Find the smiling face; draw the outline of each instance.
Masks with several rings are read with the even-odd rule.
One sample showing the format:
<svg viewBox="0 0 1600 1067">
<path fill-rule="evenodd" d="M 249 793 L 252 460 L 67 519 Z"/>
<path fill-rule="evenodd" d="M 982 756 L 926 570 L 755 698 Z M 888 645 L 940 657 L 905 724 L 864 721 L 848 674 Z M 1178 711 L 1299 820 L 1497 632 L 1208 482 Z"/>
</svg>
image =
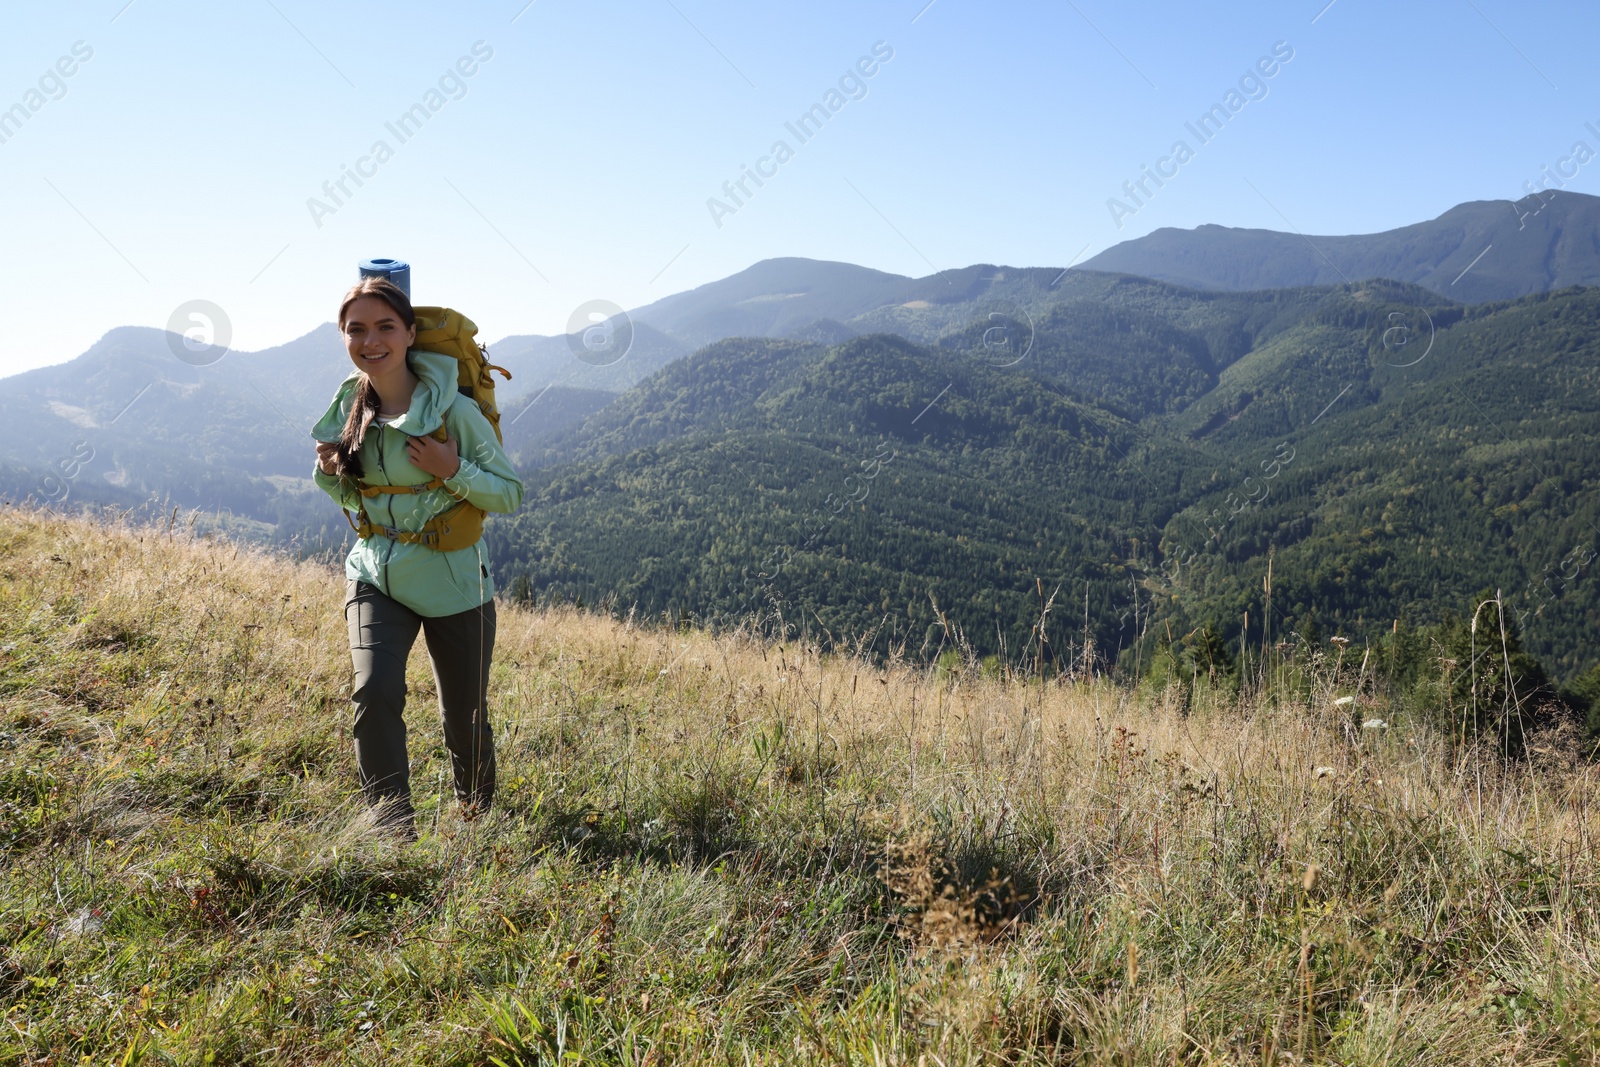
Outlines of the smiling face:
<svg viewBox="0 0 1600 1067">
<path fill-rule="evenodd" d="M 383 378 L 393 373 L 406 371 L 405 353 L 415 339 L 415 326 L 407 326 L 396 311 L 384 300 L 376 296 L 362 296 L 350 304 L 342 326 L 342 332 L 352 364 L 372 378 Z"/>
</svg>

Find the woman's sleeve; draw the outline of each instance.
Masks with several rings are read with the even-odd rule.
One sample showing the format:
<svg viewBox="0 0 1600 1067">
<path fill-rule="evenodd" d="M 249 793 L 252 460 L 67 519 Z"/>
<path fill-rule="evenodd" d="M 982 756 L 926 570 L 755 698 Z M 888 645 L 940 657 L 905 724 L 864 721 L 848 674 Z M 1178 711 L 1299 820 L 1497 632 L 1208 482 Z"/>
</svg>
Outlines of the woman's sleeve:
<svg viewBox="0 0 1600 1067">
<path fill-rule="evenodd" d="M 338 475 L 330 475 L 321 471 L 320 455 L 313 462 L 313 481 L 346 511 L 360 513 L 360 496 L 353 479 Z M 325 412 L 311 430 L 312 439 L 320 443 L 332 443 L 337 441 L 347 413 L 346 401 L 347 389 L 342 385 Z"/>
<path fill-rule="evenodd" d="M 524 486 L 504 451 L 490 423 L 473 402 L 463 399 L 448 408 L 457 443 L 460 467 L 456 475 L 444 482 L 453 495 L 487 511 L 513 514 L 523 501 Z"/>
<path fill-rule="evenodd" d="M 360 510 L 359 496 L 350 479 L 336 475 L 328 475 L 321 470 L 320 461 L 314 464 L 313 476 L 314 482 L 347 511 L 356 512 Z"/>
</svg>

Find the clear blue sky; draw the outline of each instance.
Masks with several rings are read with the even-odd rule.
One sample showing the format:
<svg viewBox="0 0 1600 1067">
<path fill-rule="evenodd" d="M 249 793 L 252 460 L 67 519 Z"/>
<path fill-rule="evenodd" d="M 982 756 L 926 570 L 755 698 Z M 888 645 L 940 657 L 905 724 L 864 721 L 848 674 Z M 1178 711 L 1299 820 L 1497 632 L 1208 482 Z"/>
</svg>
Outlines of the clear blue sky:
<svg viewBox="0 0 1600 1067">
<path fill-rule="evenodd" d="M 38 105 L 17 128 L 0 123 L 0 200 L 5 214 L 0 283 L 7 320 L 0 375 L 72 358 L 118 324 L 163 325 L 186 300 L 210 299 L 229 315 L 235 349 L 280 344 L 330 319 L 359 257 L 388 254 L 413 260 L 418 302 L 454 304 L 478 320 L 487 341 L 515 333 L 559 333 L 578 304 L 600 297 L 630 308 L 782 255 L 842 260 L 914 276 L 977 262 L 1057 267 L 1158 227 L 1214 223 L 1327 233 L 1373 232 L 1429 218 L 1464 200 L 1513 198 L 1583 139 L 1600 152 L 1600 67 L 1592 58 L 1600 21 L 1594 4 L 1520 5 L 1507 0 L 1243 2 L 1235 4 L 882 0 L 764 4 L 679 0 L 338 4 L 308 0 L 101 0 L 8 6 L 0 107 Z M 1184 129 L 1282 40 L 1294 58 L 1119 229 L 1105 202 L 1187 136 Z M 894 52 L 804 145 L 785 129 L 882 41 Z M 794 153 L 718 227 L 706 202 L 782 139 Z M 481 43 L 493 56 L 446 84 L 426 122 L 403 144 L 387 127 Z M 336 205 L 322 187 L 358 164 L 370 174 Z M 1566 188 L 1600 194 L 1600 159 L 1569 180 Z M 93 53 L 68 78 L 50 74 L 79 41 Z M 362 161 L 383 140 L 393 158 Z M 313 220 L 310 197 L 335 209 Z"/>
</svg>

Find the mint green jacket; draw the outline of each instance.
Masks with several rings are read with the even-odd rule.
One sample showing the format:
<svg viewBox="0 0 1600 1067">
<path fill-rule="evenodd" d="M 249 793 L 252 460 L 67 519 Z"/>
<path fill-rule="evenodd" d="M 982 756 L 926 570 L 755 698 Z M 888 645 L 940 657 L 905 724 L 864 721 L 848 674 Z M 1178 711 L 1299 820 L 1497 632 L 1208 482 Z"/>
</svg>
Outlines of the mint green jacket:
<svg viewBox="0 0 1600 1067">
<path fill-rule="evenodd" d="M 409 410 L 385 426 L 371 425 L 358 452 L 365 478 L 373 484 L 408 485 L 427 483 L 433 477 L 410 463 L 406 447 L 408 437 L 428 435 L 442 423 L 459 448 L 460 470 L 444 484 L 486 512 L 512 513 L 522 504 L 524 488 L 488 421 L 474 402 L 457 391 L 457 364 L 454 357 L 413 349 L 407 353 L 408 366 L 419 379 Z M 493 598 L 494 588 L 482 542 L 449 553 L 377 535 L 356 542 L 346 558 L 346 576 L 369 584 L 424 617 L 440 617 L 469 610 Z M 416 494 L 379 494 L 364 500 L 372 524 L 417 532 L 433 517 L 455 506 L 458 501 L 442 489 Z M 310 433 L 318 442 L 338 442 L 361 374 L 355 371 L 341 385 L 331 405 Z M 323 473 L 314 461 L 313 477 L 317 484 L 347 511 L 358 515 L 363 500 L 352 480 Z"/>
</svg>

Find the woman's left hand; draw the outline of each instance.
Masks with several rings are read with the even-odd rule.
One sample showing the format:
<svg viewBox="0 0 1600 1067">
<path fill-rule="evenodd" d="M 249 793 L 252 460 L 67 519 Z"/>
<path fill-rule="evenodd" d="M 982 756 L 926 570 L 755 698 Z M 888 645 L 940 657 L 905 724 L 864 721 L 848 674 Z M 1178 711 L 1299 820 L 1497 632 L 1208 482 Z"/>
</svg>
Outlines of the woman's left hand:
<svg viewBox="0 0 1600 1067">
<path fill-rule="evenodd" d="M 460 466 L 457 443 L 453 437 L 442 443 L 431 436 L 411 437 L 407 444 L 409 461 L 418 468 L 429 474 L 442 479 L 454 477 Z"/>
</svg>

